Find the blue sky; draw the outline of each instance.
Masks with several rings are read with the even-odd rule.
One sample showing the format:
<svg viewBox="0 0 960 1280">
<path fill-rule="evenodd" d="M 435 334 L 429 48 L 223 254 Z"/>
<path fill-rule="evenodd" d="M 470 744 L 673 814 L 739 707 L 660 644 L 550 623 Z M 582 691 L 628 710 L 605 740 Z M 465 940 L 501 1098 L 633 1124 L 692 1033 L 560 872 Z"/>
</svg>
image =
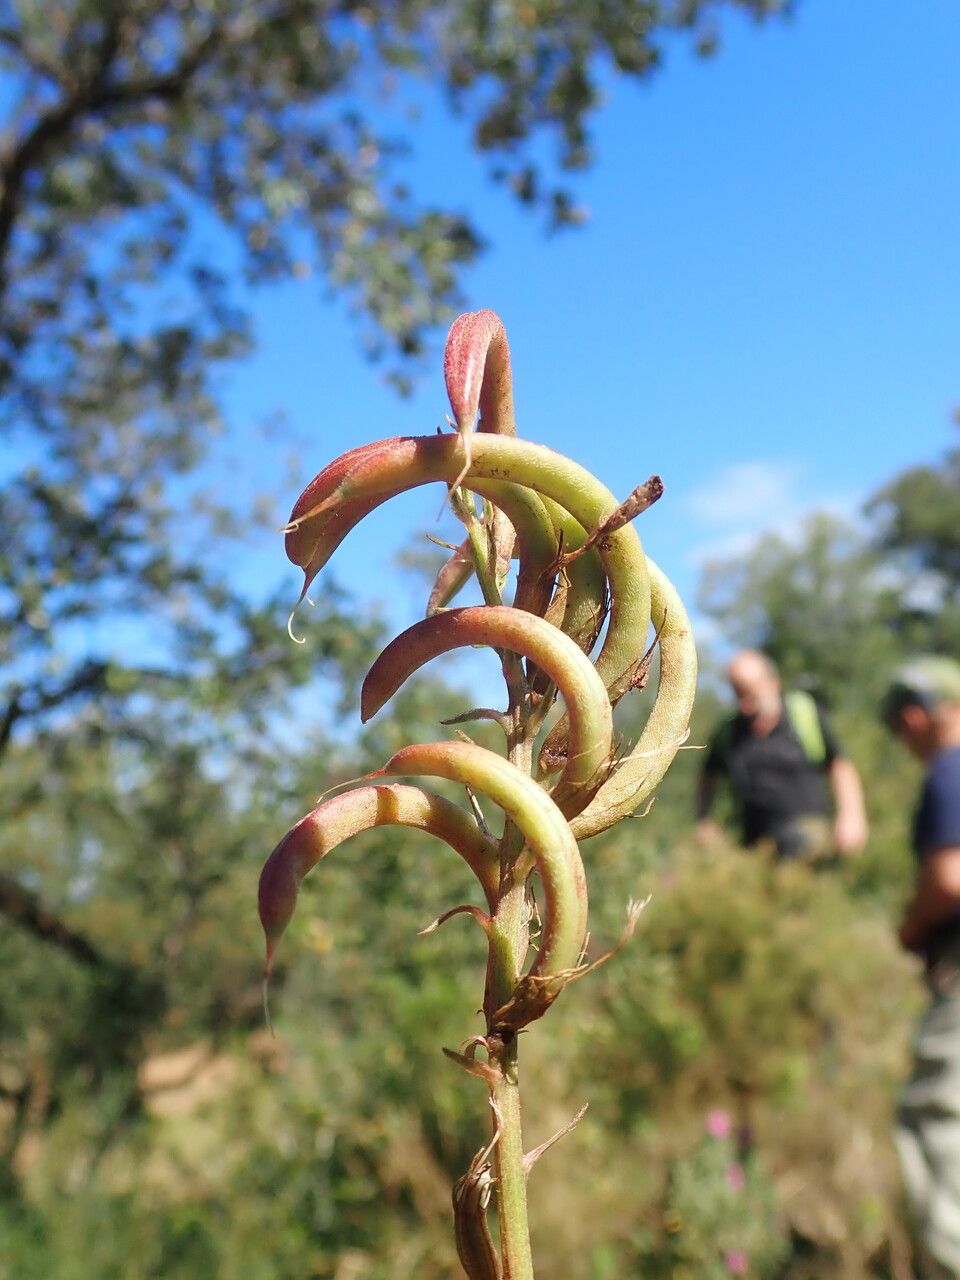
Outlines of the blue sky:
<svg viewBox="0 0 960 1280">
<path fill-rule="evenodd" d="M 761 529 L 793 529 L 817 505 L 854 512 L 862 499 L 899 468 L 935 458 L 959 437 L 949 412 L 960 400 L 960 114 L 957 104 L 960 22 L 956 0 L 935 0 L 909 9 L 891 0 L 800 0 L 794 19 L 757 27 L 730 13 L 723 18 L 721 48 L 713 61 L 696 60 L 682 39 L 671 46 L 664 69 L 643 87 L 612 79 L 594 129 L 596 164 L 575 189 L 592 216 L 586 229 L 549 238 L 486 177 L 483 163 L 469 150 L 467 125 L 435 106 L 415 128 L 409 175 L 422 197 L 469 208 L 491 246 L 466 279 L 469 306 L 498 310 L 510 336 L 520 434 L 560 449 L 587 466 L 621 497 L 654 470 L 664 475 L 668 493 L 637 525 L 648 547 L 692 600 L 704 556 L 738 549 Z M 227 450 L 246 452 L 282 520 L 302 485 L 337 453 L 380 435 L 432 432 L 447 411 L 439 355 L 410 400 L 400 401 L 363 359 L 344 306 L 313 279 L 254 295 L 257 356 L 231 374 L 224 388 L 231 430 Z M 366 600 L 380 600 L 395 630 L 420 615 L 422 589 L 391 564 L 395 548 L 424 528 L 453 537 L 453 523 L 435 523 L 440 494 L 431 490 L 397 500 L 353 532 L 333 560 L 333 574 Z M 281 541 L 267 528 L 244 566 L 253 587 L 284 572 Z M 286 425 L 265 443 L 257 425 L 278 410 Z"/>
</svg>

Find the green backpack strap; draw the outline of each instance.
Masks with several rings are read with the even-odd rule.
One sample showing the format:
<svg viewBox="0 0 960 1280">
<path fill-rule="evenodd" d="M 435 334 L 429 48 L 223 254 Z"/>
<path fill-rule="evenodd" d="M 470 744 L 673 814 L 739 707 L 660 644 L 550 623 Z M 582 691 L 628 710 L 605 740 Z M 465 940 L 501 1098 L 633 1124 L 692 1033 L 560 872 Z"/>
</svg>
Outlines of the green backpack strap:
<svg viewBox="0 0 960 1280">
<path fill-rule="evenodd" d="M 784 693 L 784 702 L 790 725 L 799 741 L 808 761 L 820 765 L 826 761 L 827 750 L 818 708 L 814 699 L 809 693 L 799 690 Z"/>
<path fill-rule="evenodd" d="M 805 756 L 811 764 L 822 765 L 826 761 L 827 749 L 818 708 L 815 699 L 806 691 L 795 690 L 784 693 L 783 699 L 788 721 L 803 750 Z M 711 741 L 711 749 L 722 757 L 726 755 L 732 741 L 736 716 L 731 716 L 721 722 Z"/>
</svg>

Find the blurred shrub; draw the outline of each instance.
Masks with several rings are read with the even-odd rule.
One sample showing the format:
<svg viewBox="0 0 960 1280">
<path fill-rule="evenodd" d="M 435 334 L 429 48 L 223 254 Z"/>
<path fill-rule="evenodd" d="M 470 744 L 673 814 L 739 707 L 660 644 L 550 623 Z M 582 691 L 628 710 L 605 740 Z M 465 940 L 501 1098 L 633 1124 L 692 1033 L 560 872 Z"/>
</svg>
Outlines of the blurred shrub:
<svg viewBox="0 0 960 1280">
<path fill-rule="evenodd" d="M 544 1141 L 589 1100 L 586 1117 L 534 1170 L 529 1184 L 539 1273 L 571 1280 L 744 1276 L 809 1279 L 882 1275 L 898 1219 L 896 1170 L 887 1134 L 915 998 L 911 968 L 896 951 L 888 921 L 857 868 L 784 867 L 740 850 L 658 852 L 662 836 L 644 819 L 615 839 L 590 843 L 594 953 L 616 940 L 627 896 L 653 893 L 634 941 L 588 982 L 570 988 L 550 1019 L 524 1037 L 528 1145 Z M 483 969 L 483 941 L 462 917 L 422 940 L 415 933 L 441 909 L 470 893 L 468 873 L 440 847 L 417 835 L 381 829 L 330 859 L 310 880 L 283 955 L 273 999 L 280 1037 L 237 1029 L 204 1041 L 188 1013 L 170 1025 L 132 1087 L 121 1073 L 58 1093 L 57 1110 L 15 1147 L 13 1193 L 0 1198 L 0 1274 L 67 1280 L 180 1280 L 244 1275 L 244 1280 L 452 1280 L 460 1274 L 450 1241 L 449 1187 L 481 1141 L 482 1087 L 444 1061 L 439 1049 L 475 1032 Z M 251 880 L 252 862 L 241 858 L 214 889 L 235 913 Z M 730 1117 L 728 1134 L 704 1131 L 718 1109 Z M 207 1001 L 202 969 L 191 967 L 199 1008 Z M 237 946 L 226 914 L 219 934 L 228 954 Z M 243 985 L 254 983 L 257 958 L 252 952 Z M 215 929 L 204 943 L 217 954 Z"/>
<path fill-rule="evenodd" d="M 773 1185 L 757 1152 L 742 1151 L 731 1135 L 729 1113 L 718 1109 L 708 1115 L 708 1135 L 687 1155 L 678 1159 L 670 1170 L 664 1215 L 665 1247 L 651 1257 L 644 1274 L 682 1280 L 730 1280 L 730 1276 L 751 1275 L 763 1280 L 776 1275 L 789 1250 L 789 1242 Z"/>
</svg>

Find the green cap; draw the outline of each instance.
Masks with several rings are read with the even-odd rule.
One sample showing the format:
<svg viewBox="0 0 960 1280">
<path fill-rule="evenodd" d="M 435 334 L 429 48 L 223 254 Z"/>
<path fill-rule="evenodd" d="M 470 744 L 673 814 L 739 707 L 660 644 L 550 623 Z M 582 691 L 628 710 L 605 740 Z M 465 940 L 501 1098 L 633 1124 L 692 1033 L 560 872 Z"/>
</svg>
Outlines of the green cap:
<svg viewBox="0 0 960 1280">
<path fill-rule="evenodd" d="M 890 680 L 882 706 L 884 719 L 890 722 L 904 706 L 918 705 L 930 710 L 945 702 L 960 704 L 960 664 L 952 659 L 937 655 L 925 655 L 913 658 L 895 670 Z"/>
</svg>

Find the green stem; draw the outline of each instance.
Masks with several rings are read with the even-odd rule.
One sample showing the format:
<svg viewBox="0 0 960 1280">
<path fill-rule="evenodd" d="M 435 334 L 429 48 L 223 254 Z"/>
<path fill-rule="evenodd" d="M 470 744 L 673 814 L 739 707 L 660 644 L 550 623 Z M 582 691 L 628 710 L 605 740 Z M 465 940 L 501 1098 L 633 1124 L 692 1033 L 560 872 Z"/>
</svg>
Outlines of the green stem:
<svg viewBox="0 0 960 1280">
<path fill-rule="evenodd" d="M 519 1086 L 517 1042 L 516 1038 L 503 1046 L 494 1061 L 500 1076 L 491 1090 L 499 1136 L 494 1152 L 503 1280 L 533 1280 L 533 1267 L 528 1224 Z M 528 945 L 528 913 L 524 879 L 519 877 L 502 895 L 494 924 L 501 945 L 491 944 L 490 994 L 496 1008 L 498 1001 L 509 997 L 519 975 Z"/>
<path fill-rule="evenodd" d="M 499 1058 L 500 1078 L 491 1091 L 501 1133 L 496 1147 L 497 1195 L 503 1280 L 534 1280 L 526 1195 L 526 1175 L 523 1165 L 522 1117 L 519 1084 L 518 1043 L 516 1038 L 504 1046 Z M 506 945 L 499 949 L 490 975 L 494 992 L 509 999 L 521 971 L 529 945 L 529 909 L 526 890 L 527 860 L 522 857 L 522 841 L 514 824 L 507 823 L 501 845 L 501 897 L 497 912 L 497 924 Z M 508 738 L 508 759 L 529 774 L 532 769 L 532 742 L 528 724 L 529 707 L 519 688 L 507 677 L 512 725 Z"/>
<path fill-rule="evenodd" d="M 499 1223 L 503 1280 L 533 1280 L 534 1275 L 528 1223 L 525 1172 L 523 1166 L 523 1152 L 520 1097 L 516 1071 L 516 1042 L 509 1057 L 502 1061 L 504 1075 L 491 1092 L 499 1116 L 500 1136 L 495 1150 Z"/>
<path fill-rule="evenodd" d="M 491 1064 L 498 1072 L 497 1083 L 490 1087 L 498 1136 L 494 1151 L 502 1276 L 504 1280 L 534 1280 L 527 1207 L 518 1070 L 518 1046 L 515 1036 L 510 1043 L 491 1047 Z M 513 992 L 523 966 L 529 944 L 529 911 L 526 892 L 527 861 L 521 858 L 522 839 L 515 823 L 507 821 L 501 843 L 501 891 L 490 941 L 486 997 L 488 1014 L 505 1003 Z M 532 741 L 527 722 L 529 714 L 523 670 L 519 655 L 499 650 L 509 697 L 508 759 L 529 774 L 532 770 Z M 470 497 L 459 489 L 451 492 L 451 503 L 467 529 L 475 568 L 485 602 L 489 605 L 501 604 L 501 597 L 496 578 L 496 552 L 486 526 L 477 517 Z"/>
</svg>

